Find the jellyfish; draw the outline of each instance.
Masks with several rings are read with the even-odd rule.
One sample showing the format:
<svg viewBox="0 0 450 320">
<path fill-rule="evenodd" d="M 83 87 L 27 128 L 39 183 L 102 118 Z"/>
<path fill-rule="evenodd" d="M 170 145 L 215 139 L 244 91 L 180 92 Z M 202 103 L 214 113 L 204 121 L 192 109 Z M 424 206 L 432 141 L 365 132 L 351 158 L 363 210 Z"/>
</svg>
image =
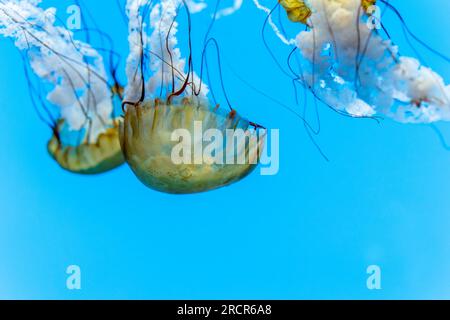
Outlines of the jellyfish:
<svg viewBox="0 0 450 320">
<path fill-rule="evenodd" d="M 379 5 L 392 12 L 399 18 L 409 42 L 415 41 L 449 63 L 449 58 L 430 47 L 411 32 L 398 10 L 388 0 L 276 0 L 272 9 L 264 6 L 257 0 L 253 0 L 256 6 L 267 13 L 265 26 L 269 25 L 284 44 L 291 46 L 286 72 L 292 80 L 311 92 L 316 98 L 335 110 L 352 117 L 386 117 L 404 123 L 431 123 L 450 120 L 450 87 L 439 74 L 431 69 L 418 53 L 416 57 L 405 56 L 391 38 L 388 30 L 381 20 Z M 302 26 L 302 30 L 292 40 L 283 32 L 282 27 L 276 24 L 272 18 L 273 12 L 278 8 L 284 9 L 290 21 Z"/>
<path fill-rule="evenodd" d="M 0 34 L 12 40 L 21 53 L 33 103 L 40 117 L 52 129 L 52 136 L 48 144 L 48 151 L 51 156 L 63 169 L 80 174 L 99 174 L 113 169 L 124 163 L 124 158 L 120 148 L 118 128 L 119 124 L 115 109 L 120 109 L 123 91 L 116 78 L 114 67 L 111 74 L 107 73 L 102 55 L 88 43 L 75 39 L 74 33 L 58 23 L 55 7 L 45 10 L 40 7 L 41 0 L 0 0 Z M 47 94 L 45 99 L 41 96 Z"/>
<path fill-rule="evenodd" d="M 218 42 L 208 35 L 218 14 L 217 7 L 201 51 L 200 74 L 194 67 L 194 50 L 191 39 L 193 30 L 192 15 L 205 9 L 202 2 L 175 0 L 127 0 L 126 10 L 129 20 L 129 36 L 130 52 L 127 62 L 126 72 L 128 79 L 123 106 L 124 117 L 120 124 L 120 136 L 122 149 L 127 162 L 140 181 L 151 189 L 172 194 L 183 194 L 203 192 L 226 186 L 241 180 L 252 172 L 256 167 L 265 141 L 265 135 L 262 127 L 240 116 L 230 103 L 224 109 L 216 100 L 216 96 L 211 89 L 212 84 L 225 88 L 220 78 L 217 82 L 212 81 L 207 65 L 207 47 L 213 48 L 219 60 Z M 178 36 L 182 16 L 187 23 L 188 56 L 183 57 Z M 239 162 L 223 161 L 231 153 L 233 158 L 246 159 Z M 245 139 L 235 139 L 240 133 Z M 179 154 L 184 161 L 176 160 Z M 175 134 L 181 130 L 182 135 Z M 209 83 L 205 83 L 205 76 Z"/>
</svg>

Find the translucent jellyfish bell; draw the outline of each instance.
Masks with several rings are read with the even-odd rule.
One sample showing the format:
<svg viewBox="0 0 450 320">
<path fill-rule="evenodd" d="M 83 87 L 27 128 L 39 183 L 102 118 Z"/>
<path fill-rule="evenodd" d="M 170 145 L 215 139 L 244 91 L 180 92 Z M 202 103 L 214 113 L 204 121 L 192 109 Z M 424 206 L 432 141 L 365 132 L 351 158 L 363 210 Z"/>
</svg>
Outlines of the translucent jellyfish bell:
<svg viewBox="0 0 450 320">
<path fill-rule="evenodd" d="M 258 133 L 258 126 L 242 118 L 233 110 L 227 111 L 210 102 L 207 96 L 208 88 L 193 71 L 192 54 L 187 62 L 181 55 L 177 40 L 179 8 L 186 4 L 180 0 L 144 1 L 128 0 L 127 11 L 130 21 L 130 55 L 128 59 L 127 72 L 129 81 L 126 92 L 125 115 L 120 127 L 121 146 L 127 162 L 140 180 L 149 188 L 163 192 L 175 194 L 182 194 L 203 192 L 229 185 L 242 179 L 251 173 L 257 166 L 265 140 L 265 135 Z M 152 34 L 147 35 L 144 30 L 148 17 L 142 12 L 149 12 Z M 209 133 L 214 133 L 216 140 L 204 139 Z M 238 141 L 234 138 L 240 133 L 246 139 Z M 143 71 L 148 69 L 152 70 L 149 77 Z M 162 38 L 165 46 L 160 46 Z M 245 161 L 226 161 L 240 159 Z M 212 146 L 216 147 L 205 153 Z M 185 67 L 189 70 L 186 74 Z"/>
<path fill-rule="evenodd" d="M 115 105 L 119 110 L 123 91 L 116 81 L 110 86 L 102 57 L 91 45 L 75 39 L 72 32 L 61 26 L 56 25 L 56 9 L 52 8 L 45 10 L 39 7 L 41 0 L 2 0 L 0 4 L 0 34 L 13 39 L 17 48 L 21 51 L 34 105 L 41 119 L 52 128 L 53 135 L 48 144 L 48 150 L 50 154 L 62 168 L 75 173 L 86 174 L 96 174 L 110 170 L 124 163 L 119 141 L 118 124 L 115 114 Z M 47 102 L 42 98 L 47 93 Z"/>
<path fill-rule="evenodd" d="M 63 120 L 61 120 L 56 129 L 56 133 L 52 137 L 48 144 L 48 149 L 49 153 L 58 164 L 67 171 L 80 174 L 100 174 L 111 170 L 123 164 L 124 160 L 119 143 L 118 126 L 118 121 L 114 122 L 113 126 L 107 129 L 99 135 L 94 143 L 89 143 L 85 142 L 81 144 L 75 145 L 66 144 L 61 141 L 61 137 L 67 129 Z"/>
<path fill-rule="evenodd" d="M 199 104 L 186 100 L 181 103 L 166 104 L 158 100 L 154 101 L 147 100 L 143 103 L 128 108 L 120 130 L 122 148 L 128 163 L 139 179 L 147 186 L 156 190 L 168 193 L 181 194 L 202 192 L 229 185 L 246 177 L 256 168 L 265 140 L 265 136 L 258 136 L 254 126 L 248 121 L 242 118 L 237 114 L 226 113 L 207 104 Z M 184 138 L 190 139 L 195 136 L 197 122 L 201 131 L 218 130 L 220 136 L 225 138 L 219 149 L 214 151 L 222 154 L 221 161 L 216 162 L 212 159 L 214 155 L 205 156 L 203 151 L 211 145 L 211 141 L 200 141 L 197 145 L 193 143 L 188 145 L 185 149 L 189 155 L 194 155 L 197 147 L 201 152 L 201 159 L 197 165 L 191 156 L 186 163 L 177 163 L 174 158 L 174 151 L 180 142 L 174 139 L 173 133 L 182 128 L 186 130 Z M 246 160 L 240 164 L 236 163 L 226 163 L 227 148 L 233 143 L 237 143 L 230 152 Z M 245 143 L 234 142 L 235 136 L 230 137 L 226 131 L 235 133 L 238 129 L 243 131 L 248 139 Z"/>
<path fill-rule="evenodd" d="M 120 145 L 119 132 L 119 126 L 120 118 L 115 116 L 115 111 L 113 111 L 110 117 L 106 118 L 107 122 L 100 124 L 97 132 L 89 133 L 91 125 L 89 121 L 79 130 L 72 130 L 63 118 L 59 120 L 53 131 L 54 132 L 47 146 L 48 151 L 52 158 L 64 169 L 73 173 L 90 175 L 95 174 L 100 174 L 114 169 L 122 165 L 125 161 Z M 120 109 L 123 91 L 119 86 L 117 89 L 113 89 L 113 95 L 112 100 L 114 109 Z"/>
</svg>

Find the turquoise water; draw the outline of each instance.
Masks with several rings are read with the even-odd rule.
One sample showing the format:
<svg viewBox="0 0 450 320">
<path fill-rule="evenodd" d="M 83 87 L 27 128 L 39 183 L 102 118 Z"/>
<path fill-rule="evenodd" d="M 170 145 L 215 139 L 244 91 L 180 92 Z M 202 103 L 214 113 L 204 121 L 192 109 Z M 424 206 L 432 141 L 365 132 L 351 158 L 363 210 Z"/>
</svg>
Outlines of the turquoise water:
<svg viewBox="0 0 450 320">
<path fill-rule="evenodd" d="M 46 153 L 46 143 L 51 134 L 32 109 L 20 58 L 12 44 L 4 39 L 0 42 L 0 98 L 3 113 L 0 122 L 3 145 L 0 154 L 0 298 L 47 298 L 66 299 L 91 298 L 185 299 L 241 299 L 354 298 L 359 299 L 450 298 L 450 152 L 446 150 L 433 130 L 425 125 L 402 125 L 386 119 L 379 124 L 370 120 L 348 119 L 321 106 L 322 131 L 317 140 L 330 161 L 326 162 L 308 138 L 300 121 L 284 109 L 248 87 L 236 77 L 235 72 L 255 87 L 295 107 L 291 83 L 279 70 L 264 47 L 260 32 L 265 16 L 255 9 L 251 1 L 246 1 L 241 11 L 218 22 L 213 32 L 221 45 L 227 90 L 237 110 L 246 117 L 267 127 L 280 129 L 280 173 L 274 176 L 253 175 L 236 185 L 206 194 L 173 197 L 144 188 L 126 166 L 107 174 L 91 177 L 73 175 L 59 169 Z M 450 49 L 448 12 L 450 3 L 442 0 L 420 1 L 394 0 L 411 29 L 432 46 L 445 53 Z M 118 11 L 109 1 L 87 1 L 87 5 L 102 29 L 113 35 L 118 51 L 125 57 L 127 52 L 127 30 Z M 66 288 L 66 267 L 77 264 L 82 270 L 82 289 L 74 292 Z M 382 290 L 368 290 L 366 269 L 369 265 L 379 265 L 382 271 Z M 412 55 L 393 16 L 385 16 L 386 24 L 402 51 Z M 450 82 L 449 65 L 425 51 L 421 51 L 427 62 Z M 281 58 L 290 52 L 268 32 L 268 40 Z M 203 15 L 194 19 L 201 41 L 208 17 Z M 58 4 L 62 18 L 70 1 L 45 1 L 47 6 Z M 438 124 L 442 134 L 450 140 L 450 125 Z"/>
</svg>

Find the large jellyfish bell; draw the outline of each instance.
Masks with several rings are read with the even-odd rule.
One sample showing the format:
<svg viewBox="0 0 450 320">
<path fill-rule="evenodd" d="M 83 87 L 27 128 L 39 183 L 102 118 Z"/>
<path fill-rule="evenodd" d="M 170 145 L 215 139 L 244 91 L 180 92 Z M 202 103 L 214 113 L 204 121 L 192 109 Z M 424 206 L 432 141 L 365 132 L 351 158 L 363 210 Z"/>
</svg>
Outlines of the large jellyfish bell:
<svg viewBox="0 0 450 320">
<path fill-rule="evenodd" d="M 259 126 L 244 119 L 233 109 L 226 110 L 211 102 L 208 96 L 208 87 L 194 71 L 191 51 L 187 60 L 181 57 L 181 51 L 177 46 L 178 19 L 182 11 L 186 12 L 190 30 L 190 15 L 189 8 L 198 8 L 195 3 L 178 0 L 144 1 L 129 0 L 127 4 L 127 12 L 130 22 L 130 54 L 127 65 L 128 83 L 124 105 L 125 115 L 120 127 L 120 133 L 122 149 L 128 163 L 136 175 L 146 186 L 159 191 L 176 194 L 196 193 L 210 190 L 229 185 L 246 177 L 257 165 L 264 143 L 265 135 L 258 134 Z M 246 158 L 246 162 L 234 163 L 214 161 L 221 154 L 226 155 L 231 150 L 234 156 Z M 196 149 L 206 150 L 212 143 L 216 145 L 215 151 L 208 154 L 203 153 L 195 159 Z M 213 132 L 216 138 L 225 137 L 222 141 L 202 140 L 206 136 L 198 133 Z M 243 133 L 246 141 L 235 142 L 237 133 Z M 189 161 L 179 161 L 173 157 L 179 155 Z M 181 145 L 183 152 L 176 152 Z M 176 136 L 177 130 L 183 133 Z"/>
<path fill-rule="evenodd" d="M 191 99 L 187 99 L 182 102 L 169 103 L 158 100 L 153 101 L 149 100 L 127 109 L 125 117 L 121 130 L 121 142 L 126 159 L 137 176 L 144 184 L 153 189 L 164 192 L 178 194 L 203 192 L 231 184 L 242 179 L 252 172 L 256 166 L 264 142 L 260 139 L 253 147 L 243 144 L 238 145 L 236 151 L 237 156 L 243 154 L 247 160 L 244 164 L 222 164 L 209 162 L 204 158 L 197 165 L 194 161 L 190 163 L 174 163 L 173 152 L 179 142 L 173 140 L 173 133 L 181 128 L 189 132 L 189 136 L 193 135 L 195 130 L 195 123 L 201 123 L 201 130 L 207 131 L 211 129 L 220 131 L 224 138 L 228 129 L 234 132 L 239 129 L 245 132 L 249 132 L 250 139 L 256 138 L 256 132 L 248 121 L 242 118 L 237 114 L 231 115 L 220 110 L 215 110 L 207 103 L 201 103 Z M 200 148 L 203 150 L 211 143 L 201 142 Z M 195 153 L 193 145 L 187 147 L 192 155 Z M 220 148 L 225 149 L 227 142 Z"/>
</svg>

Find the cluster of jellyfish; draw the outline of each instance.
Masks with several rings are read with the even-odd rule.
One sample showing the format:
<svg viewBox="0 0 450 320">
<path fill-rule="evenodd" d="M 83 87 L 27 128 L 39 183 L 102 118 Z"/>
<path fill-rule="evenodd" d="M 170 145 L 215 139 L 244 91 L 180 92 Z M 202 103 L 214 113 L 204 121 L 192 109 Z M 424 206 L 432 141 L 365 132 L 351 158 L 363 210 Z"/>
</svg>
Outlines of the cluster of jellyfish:
<svg viewBox="0 0 450 320">
<path fill-rule="evenodd" d="M 129 50 L 126 67 L 127 84 L 120 83 L 117 74 L 121 57 L 113 50 L 113 38 L 100 30 L 85 30 L 83 41 L 59 21 L 54 8 L 42 9 L 42 0 L 0 0 L 0 35 L 12 39 L 22 56 L 34 107 L 42 120 L 51 128 L 52 136 L 48 144 L 48 150 L 53 159 L 64 169 L 77 174 L 97 174 L 106 172 L 127 163 L 140 181 L 150 188 L 162 192 L 180 194 L 203 192 L 232 184 L 248 176 L 256 167 L 266 139 L 259 139 L 256 148 L 251 148 L 248 143 L 239 144 L 233 151 L 246 156 L 247 162 L 240 164 L 208 163 L 175 164 L 170 157 L 176 142 L 171 137 L 175 129 L 183 128 L 193 133 L 195 123 L 201 121 L 204 130 L 211 128 L 222 131 L 241 130 L 251 137 L 259 134 L 263 127 L 240 116 L 228 100 L 222 106 L 216 99 L 212 87 L 225 88 L 222 78 L 213 81 L 208 71 L 207 48 L 216 51 L 220 70 L 219 42 L 209 35 L 216 21 L 239 10 L 243 4 L 242 0 L 231 1 L 224 9 L 220 0 L 212 7 L 211 22 L 200 50 L 194 50 L 190 36 L 193 25 L 193 15 L 206 10 L 210 4 L 200 0 L 127 0 L 122 9 L 127 19 Z M 253 0 L 248 3 L 255 8 L 255 14 L 264 13 L 262 27 L 263 35 L 269 27 L 279 39 L 279 44 L 291 48 L 284 73 L 321 103 L 343 115 L 357 118 L 388 117 L 403 123 L 431 123 L 450 120 L 450 89 L 441 76 L 418 59 L 402 55 L 380 19 L 378 5 L 394 13 L 402 23 L 406 35 L 448 62 L 449 58 L 430 47 L 411 32 L 397 9 L 387 0 Z M 278 11 L 284 12 L 287 20 L 300 31 L 295 38 L 288 37 L 273 14 Z M 188 44 L 187 54 L 179 47 L 180 23 L 186 23 L 188 32 L 183 38 Z M 106 46 L 96 47 L 90 42 L 94 32 Z M 200 52 L 201 63 L 194 68 L 193 53 Z M 283 57 L 276 57 L 265 44 L 277 64 Z M 314 129 L 303 119 L 307 132 Z M 222 147 L 226 148 L 230 141 L 225 141 Z"/>
</svg>

